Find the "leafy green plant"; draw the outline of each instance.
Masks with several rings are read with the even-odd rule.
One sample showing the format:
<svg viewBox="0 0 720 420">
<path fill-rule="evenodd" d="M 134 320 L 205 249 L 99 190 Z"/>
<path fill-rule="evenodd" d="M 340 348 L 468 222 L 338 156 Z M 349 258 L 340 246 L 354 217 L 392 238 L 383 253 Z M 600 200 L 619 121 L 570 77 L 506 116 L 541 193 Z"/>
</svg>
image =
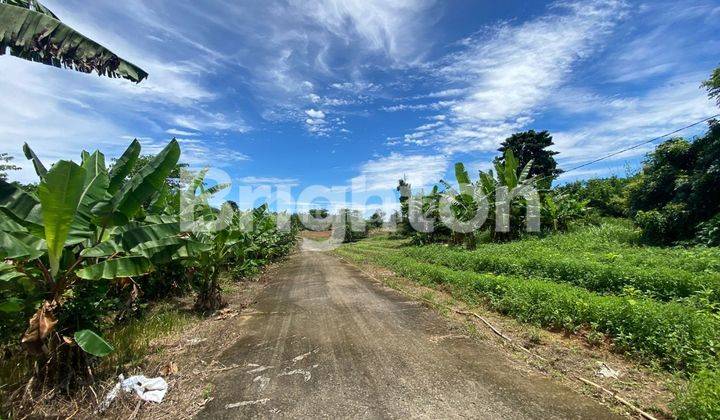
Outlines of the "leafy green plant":
<svg viewBox="0 0 720 420">
<path fill-rule="evenodd" d="M 417 261 L 386 249 L 358 249 L 354 243 L 340 248 L 337 252 L 343 256 L 359 261 L 370 262 L 391 268 L 397 273 L 427 285 L 440 286 L 449 291 L 457 298 L 472 302 L 486 300 L 497 311 L 514 317 L 520 321 L 549 328 L 574 332 L 583 327 L 595 326 L 595 331 L 609 335 L 616 350 L 626 352 L 646 361 L 654 360 L 668 369 L 695 372 L 707 367 L 715 368 L 720 366 L 717 345 L 717 333 L 720 329 L 720 320 L 711 314 L 677 303 L 661 303 L 652 299 L 598 294 L 579 287 L 543 279 L 478 273 L 453 269 Z"/>
<path fill-rule="evenodd" d="M 676 417 L 682 419 L 699 419 L 707 420 L 720 418 L 720 371 L 704 370 L 693 376 L 686 389 L 682 390 L 672 404 L 673 411 Z"/>
<path fill-rule="evenodd" d="M 139 234 L 151 228 L 151 224 L 135 222 L 131 230 L 128 224 L 140 211 L 142 203 L 157 193 L 154 186 L 162 182 L 179 158 L 180 148 L 174 140 L 141 171 L 123 184 L 116 182 L 117 188 L 110 187 L 115 179 L 124 178 L 125 168 L 133 163 L 131 158 L 108 173 L 102 152 L 82 152 L 82 164 L 60 160 L 48 170 L 26 144 L 23 150 L 33 162 L 40 181 L 36 196 L 0 180 L 0 234 L 3 239 L 1 252 L 18 275 L 11 280 L 31 285 L 34 293 L 23 297 L 31 302 L 14 307 L 18 313 L 29 306 L 35 311 L 21 340 L 25 350 L 37 357 L 44 367 L 38 370 L 46 375 L 65 375 L 68 371 L 83 372 L 82 366 L 70 366 L 59 355 L 76 361 L 73 353 L 78 347 L 95 355 L 104 355 L 110 348 L 98 334 L 90 330 L 100 314 L 73 314 L 73 310 L 88 307 L 80 304 L 85 282 L 143 276 L 153 270 L 152 255 L 137 252 L 136 247 L 142 243 Z M 135 141 L 129 148 L 131 156 L 139 146 Z M 88 326 L 68 321 L 83 319 Z"/>
</svg>

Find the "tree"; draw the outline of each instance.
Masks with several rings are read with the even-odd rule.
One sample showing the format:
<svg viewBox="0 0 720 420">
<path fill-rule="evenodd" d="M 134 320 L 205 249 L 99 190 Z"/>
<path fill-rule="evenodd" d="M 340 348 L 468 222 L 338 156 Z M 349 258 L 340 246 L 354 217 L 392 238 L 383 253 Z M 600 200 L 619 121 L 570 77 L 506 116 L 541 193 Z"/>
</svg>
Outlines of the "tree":
<svg viewBox="0 0 720 420">
<path fill-rule="evenodd" d="M 385 214 L 385 212 L 380 209 L 377 209 L 370 218 L 368 222 L 369 227 L 378 229 L 382 227 L 384 222 Z"/>
<path fill-rule="evenodd" d="M 533 162 L 529 177 L 539 177 L 539 185 L 549 188 L 550 184 L 554 178 L 558 176 L 563 171 L 557 168 L 557 163 L 553 156 L 559 153 L 547 149 L 554 144 L 551 136 L 548 131 L 537 132 L 533 130 L 514 134 L 506 139 L 498 150 L 503 154 L 494 161 L 504 164 L 505 154 L 506 150 L 511 150 L 520 163 L 518 165 L 521 169 L 531 161 Z"/>
<path fill-rule="evenodd" d="M 0 180 L 7 180 L 7 171 L 14 171 L 22 169 L 10 162 L 15 158 L 7 153 L 0 153 Z"/>
<path fill-rule="evenodd" d="M 720 105 L 720 66 L 714 70 L 709 79 L 703 82 L 701 86 L 708 90 L 708 96 L 715 99 L 719 107 Z"/>
<path fill-rule="evenodd" d="M 642 173 L 632 180 L 628 188 L 630 212 L 642 229 L 645 239 L 651 242 L 669 244 L 679 241 L 695 239 L 703 223 L 714 219 L 720 212 L 720 172 L 717 168 L 717 163 L 720 159 L 720 123 L 712 119 L 709 130 L 704 136 L 691 141 L 680 138 L 671 139 L 659 145 L 655 151 L 649 153 L 645 161 Z M 705 224 L 706 229 L 713 230 L 712 226 Z"/>
<path fill-rule="evenodd" d="M 0 0 L 0 55 L 6 54 L 8 48 L 11 55 L 28 60 L 58 67 L 63 67 L 86 73 L 96 72 L 100 75 L 111 77 L 121 77 L 138 83 L 148 76 L 146 72 L 133 64 L 121 58 L 96 42 L 88 38 L 61 22 L 55 14 L 36 0 Z"/>
</svg>

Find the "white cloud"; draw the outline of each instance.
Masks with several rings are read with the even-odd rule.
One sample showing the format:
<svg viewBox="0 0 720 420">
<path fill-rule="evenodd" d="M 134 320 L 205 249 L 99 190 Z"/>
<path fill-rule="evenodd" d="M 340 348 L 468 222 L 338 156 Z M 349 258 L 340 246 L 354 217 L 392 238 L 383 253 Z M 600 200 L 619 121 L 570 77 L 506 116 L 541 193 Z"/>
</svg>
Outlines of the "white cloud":
<svg viewBox="0 0 720 420">
<path fill-rule="evenodd" d="M 198 133 L 190 131 L 181 130 L 173 128 L 171 129 L 167 129 L 165 132 L 168 134 L 175 136 L 194 136 L 198 134 Z"/>
<path fill-rule="evenodd" d="M 240 117 L 230 118 L 224 114 L 219 112 L 213 113 L 214 112 L 198 111 L 193 114 L 179 115 L 172 117 L 172 123 L 178 126 L 189 129 L 201 132 L 212 131 L 234 131 L 242 133 L 249 131 L 249 127 L 245 123 Z"/>
<path fill-rule="evenodd" d="M 419 188 L 437 183 L 442 177 L 448 167 L 449 157 L 441 155 L 405 155 L 393 152 L 389 155 L 365 162 L 360 169 L 360 176 L 364 178 L 366 191 L 393 190 L 398 186 L 398 180 L 404 178 L 415 187 Z"/>
<path fill-rule="evenodd" d="M 362 40 L 362 45 L 369 49 L 383 52 L 395 61 L 414 61 L 423 53 L 422 46 L 428 43 L 422 34 L 425 22 L 421 15 L 432 6 L 435 1 L 425 0 L 401 0 L 390 2 L 382 0 L 325 0 L 310 2 L 292 0 L 291 4 L 295 5 L 303 13 L 311 17 L 326 29 L 347 42 L 356 41 L 359 36 Z"/>
<path fill-rule="evenodd" d="M 595 0 L 587 2 L 566 2 L 556 5 L 553 13 L 519 25 L 503 24 L 496 28 L 489 37 L 473 37 L 464 41 L 466 47 L 442 60 L 435 68 L 448 82 L 461 87 L 431 94 L 437 96 L 463 95 L 451 104 L 445 125 L 438 127 L 435 132 L 421 134 L 423 144 L 434 144 L 446 153 L 476 150 L 491 150 L 500 139 L 498 135 L 504 136 L 530 122 L 540 106 L 556 90 L 566 82 L 574 65 L 595 50 L 599 41 L 606 35 L 623 13 L 623 3 L 618 0 Z M 385 110 L 426 109 L 423 105 L 399 105 Z M 407 136 L 407 142 L 418 143 L 417 132 Z"/>
<path fill-rule="evenodd" d="M 297 179 L 293 178 L 265 177 L 247 176 L 238 179 L 238 181 L 244 184 L 253 185 L 269 184 L 274 185 L 297 185 L 299 181 Z"/>
<path fill-rule="evenodd" d="M 698 88 L 698 82 L 705 75 L 698 73 L 692 73 L 677 77 L 649 91 L 641 96 L 625 98 L 622 102 L 612 98 L 596 101 L 594 111 L 587 122 L 578 124 L 575 129 L 554 133 L 555 149 L 559 151 L 561 162 L 573 163 L 599 157 L 624 148 L 629 145 L 656 137 L 717 113 L 714 103 L 705 96 Z M 613 160 L 624 159 L 634 156 L 639 156 L 654 148 L 655 143 L 617 156 Z M 706 127 L 696 127 L 694 131 L 676 134 L 685 135 L 701 132 Z"/>
<path fill-rule="evenodd" d="M 309 110 L 305 110 L 306 115 L 312 118 L 317 119 L 323 119 L 325 118 L 325 114 L 323 111 L 319 110 L 311 109 L 307 109 Z"/>
</svg>

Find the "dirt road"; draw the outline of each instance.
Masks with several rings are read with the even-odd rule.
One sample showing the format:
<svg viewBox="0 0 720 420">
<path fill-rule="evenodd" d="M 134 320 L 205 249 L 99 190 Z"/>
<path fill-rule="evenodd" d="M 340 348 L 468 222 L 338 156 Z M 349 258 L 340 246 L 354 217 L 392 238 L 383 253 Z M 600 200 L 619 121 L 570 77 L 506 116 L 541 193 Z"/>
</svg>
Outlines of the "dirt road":
<svg viewBox="0 0 720 420">
<path fill-rule="evenodd" d="M 304 251 L 284 262 L 274 279 L 262 293 L 246 326 L 250 333 L 231 347 L 223 356 L 222 362 L 228 365 L 239 364 L 244 367 L 225 372 L 215 380 L 214 398 L 197 417 L 204 418 L 288 417 L 319 418 L 495 418 L 499 419 L 550 418 L 612 418 L 613 414 L 593 400 L 579 395 L 547 379 L 513 368 L 503 353 L 495 347 L 464 336 L 439 315 L 396 292 L 372 282 L 356 269 L 325 253 Z"/>
</svg>

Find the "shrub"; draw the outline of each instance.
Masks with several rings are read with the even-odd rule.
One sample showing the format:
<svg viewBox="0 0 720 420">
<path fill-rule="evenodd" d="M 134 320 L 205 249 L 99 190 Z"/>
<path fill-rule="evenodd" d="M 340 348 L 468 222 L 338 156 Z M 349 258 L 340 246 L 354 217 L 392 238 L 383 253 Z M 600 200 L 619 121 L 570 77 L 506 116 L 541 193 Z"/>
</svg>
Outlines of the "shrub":
<svg viewBox="0 0 720 420">
<path fill-rule="evenodd" d="M 568 195 L 580 201 L 587 201 L 590 208 L 595 210 L 599 215 L 615 217 L 627 216 L 628 212 L 628 207 L 625 189 L 631 180 L 631 178 L 622 178 L 615 176 L 607 178 L 592 179 L 585 181 L 578 181 L 558 187 L 557 190 L 560 194 Z"/>
<path fill-rule="evenodd" d="M 631 214 L 647 233 L 644 235 L 647 240 L 664 244 L 694 239 L 700 224 L 714 218 L 720 211 L 720 164 L 720 122 L 713 120 L 706 135 L 691 141 L 679 138 L 668 140 L 647 156 L 642 173 L 629 184 L 628 193 Z"/>
<path fill-rule="evenodd" d="M 659 210 L 639 211 L 635 217 L 635 221 L 642 230 L 642 238 L 649 243 L 664 244 L 671 244 L 682 239 L 686 235 L 687 225 L 690 221 L 688 212 L 685 205 L 681 203 L 670 203 Z"/>
<path fill-rule="evenodd" d="M 699 225 L 699 231 L 697 237 L 698 243 L 709 246 L 720 246 L 720 213 L 711 219 Z"/>
<path fill-rule="evenodd" d="M 672 405 L 673 411 L 676 417 L 682 419 L 716 419 L 720 418 L 720 371 L 704 370 L 693 377 L 684 391 L 680 393 Z"/>
</svg>

